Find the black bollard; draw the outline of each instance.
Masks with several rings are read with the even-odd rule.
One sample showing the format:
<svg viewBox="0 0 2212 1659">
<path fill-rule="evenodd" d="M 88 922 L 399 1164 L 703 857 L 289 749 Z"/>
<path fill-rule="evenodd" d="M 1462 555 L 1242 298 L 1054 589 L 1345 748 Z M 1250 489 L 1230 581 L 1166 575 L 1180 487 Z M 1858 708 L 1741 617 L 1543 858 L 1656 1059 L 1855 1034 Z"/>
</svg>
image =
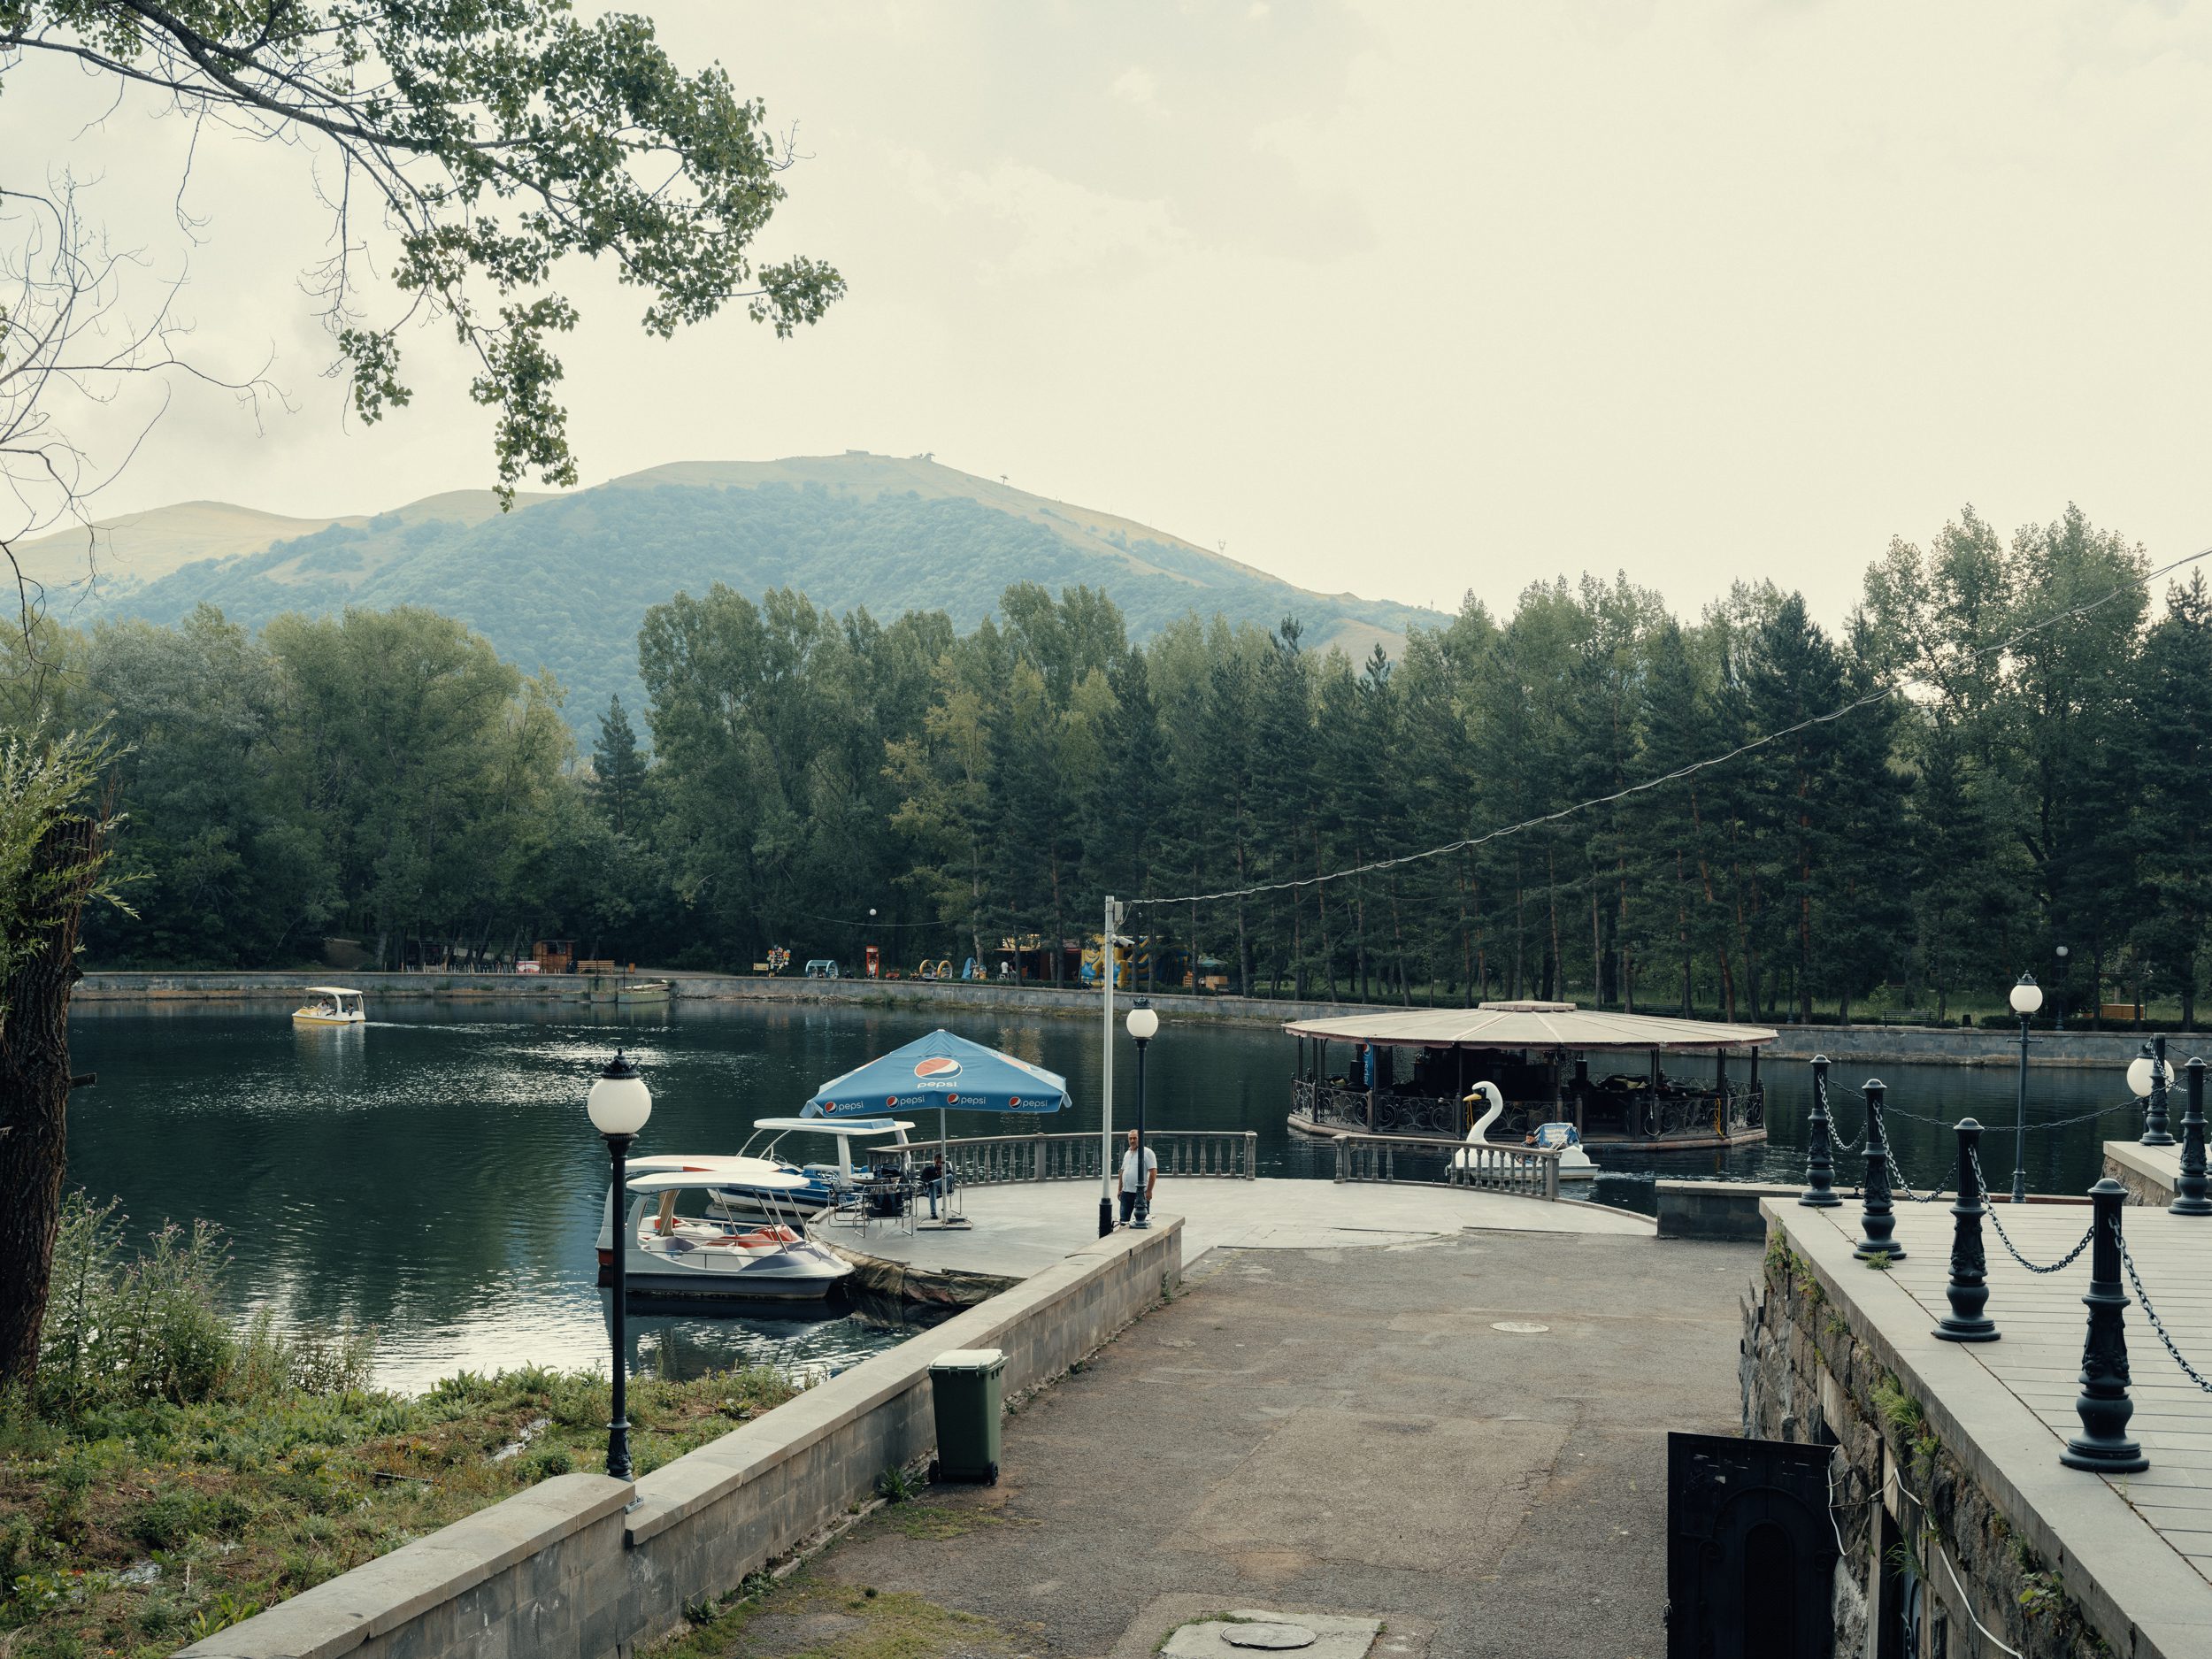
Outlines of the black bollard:
<svg viewBox="0 0 2212 1659">
<path fill-rule="evenodd" d="M 1942 1340 L 1962 1342 L 1998 1340 L 2000 1333 L 1993 1322 L 1984 1315 L 1987 1301 L 1986 1263 L 1980 1225 L 1986 1210 L 1978 1160 L 1978 1148 L 1983 1127 L 1970 1117 L 1957 1124 L 1959 1180 L 1956 1199 L 1950 1210 L 1955 1218 L 1955 1239 L 1950 1258 L 1950 1275 L 1946 1292 L 1952 1311 L 1941 1319 L 1933 1334 Z"/>
<path fill-rule="evenodd" d="M 2212 1197 L 2208 1196 L 2203 1101 L 2205 1064 L 2201 1057 L 2193 1057 L 2184 1069 L 2185 1109 L 2183 1122 L 2182 1148 L 2176 1196 L 2169 1206 L 2169 1214 L 2198 1217 L 2212 1214 Z"/>
<path fill-rule="evenodd" d="M 2127 1393 L 2130 1376 L 2122 1311 L 2131 1302 L 2120 1285 L 2121 1211 L 2127 1193 L 2118 1182 L 2107 1177 L 2089 1190 L 2093 1201 L 2092 1279 L 2083 1301 L 2089 1310 L 2077 1409 L 2084 1429 L 2069 1441 L 2059 1460 L 2066 1466 L 2104 1473 L 2133 1473 L 2150 1467 L 2139 1445 L 2125 1433 L 2134 1406 Z"/>
<path fill-rule="evenodd" d="M 1893 1241 L 1894 1222 L 1889 1177 L 1887 1148 L 1881 1112 L 1886 1085 L 1870 1079 L 1863 1088 L 1867 1105 L 1865 1159 L 1866 1169 L 1863 1212 L 1863 1236 L 1855 1248 L 1855 1255 L 1862 1259 L 1884 1255 L 1893 1261 L 1905 1259 L 1906 1250 Z"/>
<path fill-rule="evenodd" d="M 1832 1154 L 1832 1121 L 1828 1107 L 1827 1076 L 1831 1063 L 1824 1054 L 1811 1060 L 1814 1085 L 1814 1102 L 1809 1123 L 1810 1144 L 1807 1167 L 1808 1185 L 1798 1200 L 1801 1205 L 1817 1208 L 1838 1207 L 1843 1201 L 1832 1189 L 1834 1169 Z"/>
<path fill-rule="evenodd" d="M 2139 1144 L 2154 1146 L 2170 1146 L 2176 1143 L 2170 1131 L 2165 1059 L 2166 1038 L 2162 1034 L 2154 1038 L 2150 1045 L 2152 1058 L 2152 1087 L 2147 1097 L 2145 1131 Z"/>
</svg>

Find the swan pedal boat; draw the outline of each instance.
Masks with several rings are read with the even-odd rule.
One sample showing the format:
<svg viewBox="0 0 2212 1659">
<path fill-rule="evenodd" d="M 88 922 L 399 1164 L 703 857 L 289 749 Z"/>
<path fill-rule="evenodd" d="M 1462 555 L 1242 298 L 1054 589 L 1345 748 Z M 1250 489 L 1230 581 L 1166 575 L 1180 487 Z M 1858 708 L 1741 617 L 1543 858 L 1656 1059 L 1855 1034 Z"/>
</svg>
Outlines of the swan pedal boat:
<svg viewBox="0 0 2212 1659">
<path fill-rule="evenodd" d="M 650 1295 L 757 1300 L 821 1299 L 851 1275 L 853 1268 L 827 1248 L 808 1238 L 795 1217 L 757 1223 L 677 1213 L 681 1194 L 693 1191 L 710 1198 L 735 1159 L 706 1157 L 654 1157 L 639 1162 L 662 1165 L 626 1178 L 629 1202 L 621 1240 L 627 1290 Z M 614 1266 L 614 1193 L 610 1186 L 595 1248 L 603 1274 Z M 769 1203 L 773 1182 L 755 1171 L 742 1171 L 742 1178 Z M 801 1175 L 780 1176 L 784 1191 L 797 1192 L 807 1184 Z"/>
<path fill-rule="evenodd" d="M 1537 1149 L 1559 1149 L 1558 1179 L 1563 1182 L 1594 1180 L 1598 1167 L 1581 1147 L 1579 1133 L 1571 1123 L 1552 1122 L 1540 1125 L 1533 1133 L 1532 1143 Z M 1479 1098 L 1489 1102 L 1485 1115 L 1471 1127 L 1465 1138 L 1468 1147 L 1525 1149 L 1509 1142 L 1489 1141 L 1486 1132 L 1504 1112 L 1502 1092 L 1493 1083 L 1478 1083 L 1465 1099 L 1469 1104 Z M 1474 1161 L 1468 1151 L 1454 1154 L 1454 1168 L 1466 1171 Z"/>
</svg>

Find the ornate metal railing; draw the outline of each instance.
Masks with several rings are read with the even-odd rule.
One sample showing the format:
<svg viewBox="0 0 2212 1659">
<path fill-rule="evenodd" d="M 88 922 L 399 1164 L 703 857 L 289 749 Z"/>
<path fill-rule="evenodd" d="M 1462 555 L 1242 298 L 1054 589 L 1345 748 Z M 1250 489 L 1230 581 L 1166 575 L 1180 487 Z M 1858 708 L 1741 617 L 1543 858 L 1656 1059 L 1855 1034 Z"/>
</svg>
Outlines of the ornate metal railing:
<svg viewBox="0 0 2212 1659">
<path fill-rule="evenodd" d="M 1475 1145 L 1444 1138 L 1340 1133 L 1333 1137 L 1338 1182 L 1393 1182 L 1458 1187 L 1556 1200 L 1559 1192 L 1557 1151 Z"/>
<path fill-rule="evenodd" d="M 1765 1089 L 1730 1084 L 1724 1109 L 1714 1092 L 1628 1099 L 1596 1097 L 1601 1123 L 1617 1111 L 1624 1115 L 1623 1133 L 1655 1139 L 1707 1133 L 1739 1133 L 1764 1127 Z M 1377 1093 L 1371 1132 L 1405 1137 L 1454 1135 L 1463 1121 L 1466 1108 L 1458 1101 Z M 1295 1078 L 1292 1083 L 1292 1110 L 1320 1128 L 1370 1133 L 1367 1093 Z M 1549 1116 L 1554 1109 L 1548 1102 L 1509 1104 L 1495 1133 L 1519 1135 Z M 1563 1103 L 1558 1110 L 1571 1119 L 1572 1105 Z"/>
<path fill-rule="evenodd" d="M 1096 1133 L 1079 1133 L 960 1138 L 945 1142 L 946 1155 L 959 1182 L 972 1186 L 1033 1181 L 1079 1181 L 1101 1179 L 1101 1138 Z M 1164 1131 L 1147 1133 L 1146 1145 L 1156 1155 L 1160 1178 L 1254 1179 L 1256 1176 L 1256 1133 L 1226 1131 Z M 936 1143 L 918 1141 L 916 1149 L 926 1152 Z"/>
</svg>

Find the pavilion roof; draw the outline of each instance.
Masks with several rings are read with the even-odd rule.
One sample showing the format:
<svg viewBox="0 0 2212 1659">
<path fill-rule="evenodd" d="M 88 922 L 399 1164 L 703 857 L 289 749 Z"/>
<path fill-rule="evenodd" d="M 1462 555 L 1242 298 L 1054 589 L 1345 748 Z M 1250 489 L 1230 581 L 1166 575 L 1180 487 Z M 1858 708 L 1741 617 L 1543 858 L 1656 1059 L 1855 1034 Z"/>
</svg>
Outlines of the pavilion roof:
<svg viewBox="0 0 2212 1659">
<path fill-rule="evenodd" d="M 1582 1010 L 1571 1003 L 1523 1001 L 1485 1002 L 1473 1009 L 1402 1009 L 1386 1012 L 1327 1015 L 1286 1022 L 1283 1029 L 1294 1035 L 1397 1046 L 1589 1050 L 1690 1050 L 1755 1046 L 1774 1041 L 1777 1032 L 1763 1026 Z"/>
</svg>

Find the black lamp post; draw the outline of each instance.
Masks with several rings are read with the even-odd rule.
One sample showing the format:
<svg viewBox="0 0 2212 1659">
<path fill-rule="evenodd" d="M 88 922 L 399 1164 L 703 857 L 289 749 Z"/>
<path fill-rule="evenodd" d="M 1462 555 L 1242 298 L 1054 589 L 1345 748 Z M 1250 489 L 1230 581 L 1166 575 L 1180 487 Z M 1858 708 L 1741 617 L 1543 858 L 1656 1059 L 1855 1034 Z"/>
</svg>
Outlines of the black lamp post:
<svg viewBox="0 0 2212 1659">
<path fill-rule="evenodd" d="M 2131 1062 L 2126 1077 L 2132 1093 L 2146 1102 L 2145 1130 L 2139 1143 L 2152 1146 L 2170 1146 L 2176 1144 L 2170 1131 L 2166 1092 L 2175 1072 L 2165 1057 L 2166 1040 L 2162 1033 L 2143 1046 L 2139 1056 Z"/>
<path fill-rule="evenodd" d="M 650 1116 L 651 1095 L 639 1073 L 619 1049 L 617 1056 L 593 1084 L 587 1102 L 592 1124 L 606 1140 L 611 1157 L 610 1238 L 612 1271 L 612 1405 L 608 1442 L 607 1473 L 626 1482 L 633 1477 L 626 1414 L 626 1253 L 633 1240 L 628 1235 L 626 1182 L 626 1154 Z"/>
<path fill-rule="evenodd" d="M 1135 1043 L 1137 1054 L 1135 1126 L 1137 1143 L 1134 1156 L 1136 1192 L 1131 1225 L 1133 1229 L 1148 1229 L 1148 1194 L 1145 1166 L 1146 1081 L 1145 1059 L 1148 1044 L 1158 1029 L 1159 1018 L 1146 999 L 1139 999 L 1126 1018 L 1126 1028 Z"/>
<path fill-rule="evenodd" d="M 2040 1008 L 2044 995 L 2032 976 L 2024 973 L 2009 993 L 2009 1003 L 2020 1020 L 2020 1042 L 2016 1112 L 2016 1154 L 2011 1201 L 2016 1205 L 2024 1204 L 2024 1118 L 2030 1018 Z"/>
<path fill-rule="evenodd" d="M 2063 1032 L 2063 990 L 2070 952 L 2068 946 L 2061 944 L 2055 947 L 2055 955 L 2058 965 L 2057 999 L 2054 1004 L 2055 1029 Z"/>
</svg>

